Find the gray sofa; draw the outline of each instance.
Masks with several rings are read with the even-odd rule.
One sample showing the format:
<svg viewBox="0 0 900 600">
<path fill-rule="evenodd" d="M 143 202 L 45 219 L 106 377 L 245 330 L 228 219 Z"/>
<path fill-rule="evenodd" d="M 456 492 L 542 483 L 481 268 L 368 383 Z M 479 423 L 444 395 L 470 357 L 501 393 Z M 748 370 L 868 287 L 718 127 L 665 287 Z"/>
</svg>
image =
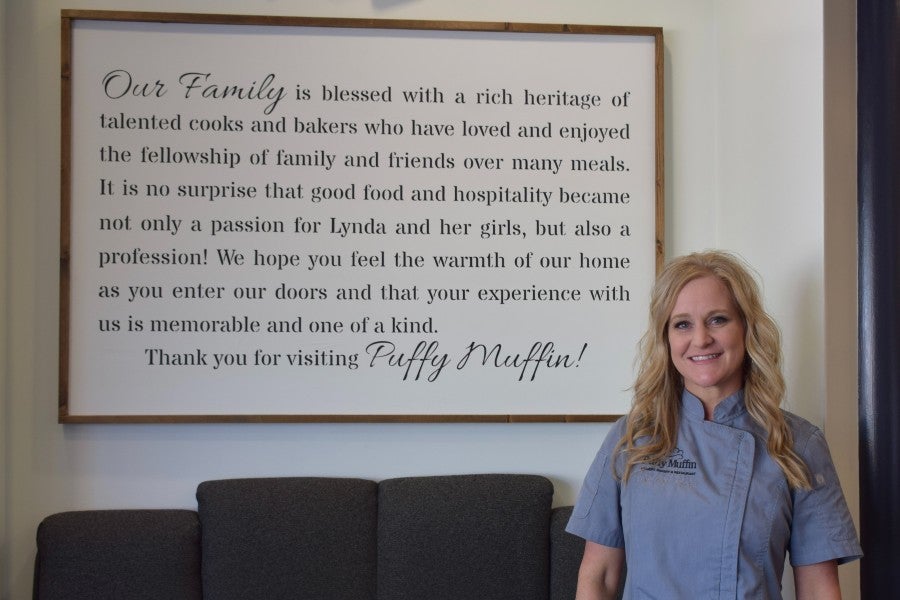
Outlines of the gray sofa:
<svg viewBox="0 0 900 600">
<path fill-rule="evenodd" d="M 65 512 L 48 516 L 38 527 L 33 599 L 38 600 L 280 600 L 572 600 L 584 541 L 563 531 L 572 507 L 551 509 L 553 490 L 550 480 L 540 476 L 486 474 L 399 478 L 380 481 L 341 478 L 269 478 L 208 481 L 197 486 L 198 511 L 158 509 L 105 510 Z"/>
</svg>

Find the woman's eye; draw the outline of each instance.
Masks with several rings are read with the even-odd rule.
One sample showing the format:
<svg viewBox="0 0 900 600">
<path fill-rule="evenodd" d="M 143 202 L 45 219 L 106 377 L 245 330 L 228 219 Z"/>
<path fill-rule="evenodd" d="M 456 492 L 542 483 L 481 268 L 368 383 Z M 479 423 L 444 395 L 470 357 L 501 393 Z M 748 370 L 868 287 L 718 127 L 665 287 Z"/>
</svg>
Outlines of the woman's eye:
<svg viewBox="0 0 900 600">
<path fill-rule="evenodd" d="M 690 326 L 689 322 L 685 321 L 677 321 L 672 324 L 673 329 L 685 329 L 689 327 Z"/>
<path fill-rule="evenodd" d="M 720 326 L 725 324 L 729 321 L 727 317 L 723 316 L 715 316 L 710 320 L 710 324 L 716 326 Z"/>
</svg>

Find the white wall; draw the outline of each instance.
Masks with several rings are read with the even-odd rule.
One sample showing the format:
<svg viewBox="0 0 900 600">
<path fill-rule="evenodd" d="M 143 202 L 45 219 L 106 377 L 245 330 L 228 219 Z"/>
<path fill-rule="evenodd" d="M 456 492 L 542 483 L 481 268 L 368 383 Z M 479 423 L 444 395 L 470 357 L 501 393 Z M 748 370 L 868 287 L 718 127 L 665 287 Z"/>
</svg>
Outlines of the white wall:
<svg viewBox="0 0 900 600">
<path fill-rule="evenodd" d="M 791 379 L 789 407 L 821 424 L 824 416 L 824 380 L 822 376 L 823 316 L 823 204 L 822 9 L 819 3 L 762 0 L 751 3 L 719 3 L 717 20 L 719 60 L 717 78 L 718 181 L 716 187 L 719 201 L 718 238 L 742 254 L 764 275 L 766 299 L 785 336 L 785 372 Z"/>
<path fill-rule="evenodd" d="M 0 599 L 29 598 L 36 523 L 50 512 L 91 507 L 194 507 L 193 489 L 200 480 L 224 477 L 282 475 L 357 476 L 378 479 L 400 475 L 475 472 L 527 472 L 548 475 L 556 485 L 556 504 L 572 504 L 584 472 L 608 426 L 603 424 L 507 424 L 62 425 L 56 424 L 59 189 L 59 12 L 62 8 L 243 13 L 347 17 L 559 22 L 663 26 L 666 45 L 666 248 L 668 256 L 711 246 L 739 251 L 755 264 L 764 279 L 769 306 L 783 326 L 792 409 L 815 422 L 825 424 L 829 380 L 825 377 L 823 146 L 823 19 L 821 3 L 810 0 L 717 3 L 713 0 L 556 0 L 552 2 L 533 0 L 340 0 L 249 0 L 241 3 L 218 0 L 134 0 L 81 2 L 8 0 L 5 23 L 0 12 L 7 69 L 0 86 L 6 97 L 3 119 L 11 148 L 2 164 L 8 174 L 6 195 L 0 196 L 0 218 L 6 210 L 4 253 L 10 267 L 0 274 L 0 290 L 10 315 L 0 325 L 6 352 L 0 371 L 8 376 L 0 390 L 0 454 L 6 474 L 0 482 L 0 508 L 4 508 Z M 842 290 L 856 286 L 848 272 Z M 853 252 L 856 239 L 842 240 Z"/>
</svg>

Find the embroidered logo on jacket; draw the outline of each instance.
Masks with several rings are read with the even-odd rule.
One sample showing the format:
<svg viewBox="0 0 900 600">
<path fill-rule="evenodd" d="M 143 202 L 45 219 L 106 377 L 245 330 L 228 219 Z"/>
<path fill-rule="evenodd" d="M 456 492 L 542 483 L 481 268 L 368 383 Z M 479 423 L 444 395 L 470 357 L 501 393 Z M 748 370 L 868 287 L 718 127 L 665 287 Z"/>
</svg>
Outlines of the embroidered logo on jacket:
<svg viewBox="0 0 900 600">
<path fill-rule="evenodd" d="M 697 462 L 685 456 L 684 451 L 676 447 L 673 452 L 665 459 L 644 465 L 643 470 L 664 473 L 669 473 L 683 475 L 696 475 L 697 469 Z"/>
</svg>

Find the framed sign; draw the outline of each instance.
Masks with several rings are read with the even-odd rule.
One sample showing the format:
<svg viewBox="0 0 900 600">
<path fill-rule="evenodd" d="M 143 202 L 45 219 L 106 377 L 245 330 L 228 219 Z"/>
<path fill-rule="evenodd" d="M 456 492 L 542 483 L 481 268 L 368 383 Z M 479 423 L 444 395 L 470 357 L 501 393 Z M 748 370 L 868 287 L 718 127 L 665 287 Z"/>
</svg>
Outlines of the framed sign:
<svg viewBox="0 0 900 600">
<path fill-rule="evenodd" d="M 394 21 L 66 10 L 62 14 L 62 172 L 60 422 L 407 421 L 609 420 L 628 410 L 636 344 L 645 327 L 650 286 L 663 257 L 662 29 L 549 24 Z"/>
</svg>

